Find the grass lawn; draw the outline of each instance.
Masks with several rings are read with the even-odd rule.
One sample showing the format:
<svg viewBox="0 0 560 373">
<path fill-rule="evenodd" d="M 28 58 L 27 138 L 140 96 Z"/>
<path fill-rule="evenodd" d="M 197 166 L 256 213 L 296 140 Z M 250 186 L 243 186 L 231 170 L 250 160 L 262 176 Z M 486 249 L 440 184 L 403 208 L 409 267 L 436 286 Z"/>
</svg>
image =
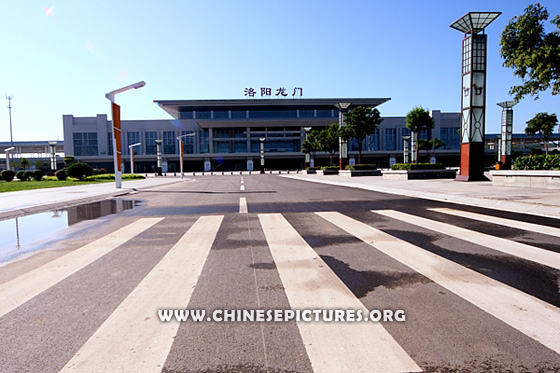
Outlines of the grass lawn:
<svg viewBox="0 0 560 373">
<path fill-rule="evenodd" d="M 37 189 L 58 187 L 82 185 L 89 184 L 89 185 L 107 182 L 115 182 L 112 180 L 101 180 L 89 181 L 67 180 L 61 181 L 57 180 L 29 181 L 17 181 L 15 180 L 10 182 L 0 181 L 0 193 L 6 192 Z"/>
</svg>

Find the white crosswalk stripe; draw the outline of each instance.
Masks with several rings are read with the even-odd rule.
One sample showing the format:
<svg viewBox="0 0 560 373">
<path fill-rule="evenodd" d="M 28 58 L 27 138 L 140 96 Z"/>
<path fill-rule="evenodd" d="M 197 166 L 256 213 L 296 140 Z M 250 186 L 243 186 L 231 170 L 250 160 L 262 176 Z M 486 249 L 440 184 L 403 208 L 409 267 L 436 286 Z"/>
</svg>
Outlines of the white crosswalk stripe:
<svg viewBox="0 0 560 373">
<path fill-rule="evenodd" d="M 507 219 L 465 211 L 463 211 L 447 208 L 434 208 L 427 210 L 455 216 L 462 217 L 489 223 L 496 224 L 508 227 L 515 228 L 548 235 L 560 237 L 560 229 L 553 227 Z"/>
<path fill-rule="evenodd" d="M 239 206 L 239 213 L 248 213 L 248 209 L 247 204 L 246 197 L 240 197 Z"/>
<path fill-rule="evenodd" d="M 560 354 L 560 310 L 554 306 L 478 273 L 407 242 L 401 240 L 361 222 L 336 212 L 319 212 L 318 215 L 391 257 L 411 268 L 490 314 Z M 401 217 L 401 214 L 392 214 L 393 211 L 384 211 L 383 215 Z"/>
<path fill-rule="evenodd" d="M 533 246 L 478 232 L 421 217 L 392 210 L 374 210 L 371 212 L 402 221 L 457 238 L 498 251 L 557 269 L 560 269 L 560 254 Z"/>
<path fill-rule="evenodd" d="M 49 288 L 98 259 L 154 225 L 164 218 L 143 218 L 120 229 L 106 236 L 92 242 L 42 266 L 1 285 L 0 286 L 0 317 L 36 296 Z"/>
<path fill-rule="evenodd" d="M 68 363 L 62 371 L 95 372 L 111 372 L 117 370 L 125 372 L 161 372 L 180 324 L 178 322 L 162 323 L 157 316 L 157 309 L 182 309 L 186 308 L 222 221 L 223 216 L 201 217 L 108 318 L 105 322 Z"/>
<path fill-rule="evenodd" d="M 300 333 L 315 372 L 412 372 L 421 370 L 402 348 L 379 323 L 315 323 L 297 322 Z M 331 308 L 362 310 L 366 316 L 369 312 L 364 306 L 285 219 L 281 214 L 259 214 L 260 221 L 290 304 L 293 309 L 333 309 Z"/>
</svg>

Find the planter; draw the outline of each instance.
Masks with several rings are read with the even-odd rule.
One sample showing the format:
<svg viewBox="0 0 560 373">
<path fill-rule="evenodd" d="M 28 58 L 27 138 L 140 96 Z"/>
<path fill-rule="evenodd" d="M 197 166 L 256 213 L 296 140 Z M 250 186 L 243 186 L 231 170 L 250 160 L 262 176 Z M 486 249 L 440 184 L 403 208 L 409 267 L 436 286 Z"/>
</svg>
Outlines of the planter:
<svg viewBox="0 0 560 373">
<path fill-rule="evenodd" d="M 325 170 L 319 170 L 318 169 L 317 174 L 328 175 L 338 175 L 339 171 L 338 169 L 329 169 Z"/>
<path fill-rule="evenodd" d="M 384 179 L 395 180 L 401 180 L 424 179 L 453 179 L 456 177 L 457 169 L 443 169 L 439 170 L 435 169 L 430 170 L 390 170 L 382 171 L 383 177 Z"/>
<path fill-rule="evenodd" d="M 375 170 L 343 170 L 339 171 L 339 175 L 342 176 L 352 177 L 365 176 L 380 176 L 382 175 L 381 170 L 373 169 Z"/>
<path fill-rule="evenodd" d="M 317 174 L 317 170 L 306 170 L 306 174 Z"/>
<path fill-rule="evenodd" d="M 539 171 L 517 170 L 501 170 L 497 171 L 490 171 L 490 175 L 492 176 L 492 184 L 498 186 L 510 186 L 530 188 L 560 189 L 560 171 Z"/>
</svg>

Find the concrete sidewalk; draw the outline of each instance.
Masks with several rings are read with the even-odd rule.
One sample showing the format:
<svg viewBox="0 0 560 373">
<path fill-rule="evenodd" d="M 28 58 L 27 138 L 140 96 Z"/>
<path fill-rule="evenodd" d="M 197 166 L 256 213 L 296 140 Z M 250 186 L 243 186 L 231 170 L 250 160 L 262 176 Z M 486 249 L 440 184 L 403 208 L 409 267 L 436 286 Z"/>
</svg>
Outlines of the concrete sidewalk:
<svg viewBox="0 0 560 373">
<path fill-rule="evenodd" d="M 181 180 L 179 177 L 152 177 L 145 178 L 147 179 L 122 181 L 122 188 L 117 189 L 114 182 L 53 188 L 38 189 L 22 191 L 0 193 L 0 218 L 6 218 L 44 211 L 55 208 L 60 208 L 116 196 L 126 195 L 136 190 L 140 190 L 174 183 L 187 181 L 188 179 Z"/>
<path fill-rule="evenodd" d="M 499 210 L 524 213 L 547 217 L 560 218 L 560 190 L 497 186 L 493 186 L 491 181 L 481 182 L 460 182 L 448 179 L 410 180 L 402 181 L 385 179 L 381 176 L 372 176 L 352 177 L 336 175 L 288 174 L 279 176 L 313 182 L 357 188 L 380 192 L 446 202 L 450 202 Z"/>
</svg>

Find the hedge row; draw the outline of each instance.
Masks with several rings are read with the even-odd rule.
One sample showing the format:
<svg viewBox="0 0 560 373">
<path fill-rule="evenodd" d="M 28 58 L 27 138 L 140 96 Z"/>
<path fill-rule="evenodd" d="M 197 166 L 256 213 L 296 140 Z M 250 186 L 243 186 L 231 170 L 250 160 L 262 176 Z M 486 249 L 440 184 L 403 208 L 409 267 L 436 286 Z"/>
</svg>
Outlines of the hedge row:
<svg viewBox="0 0 560 373">
<path fill-rule="evenodd" d="M 514 162 L 514 170 L 560 170 L 560 155 L 555 154 L 553 155 L 531 155 L 527 156 L 517 157 Z"/>
<path fill-rule="evenodd" d="M 70 177 L 81 180 L 114 180 L 114 174 L 107 174 L 95 172 L 93 168 L 87 164 L 83 163 L 71 163 L 66 169 L 58 170 L 55 174 L 57 180 L 65 180 Z M 45 173 L 41 170 L 37 170 L 33 172 L 29 171 L 19 171 L 16 173 L 10 170 L 5 170 L 0 173 L 1 179 L 10 182 L 16 177 L 21 181 L 27 181 L 33 179 L 40 181 L 44 179 Z M 144 179 L 144 175 L 127 174 L 122 175 L 122 179 Z M 102 169 L 102 173 L 106 170 Z"/>
<path fill-rule="evenodd" d="M 97 175 L 87 176 L 84 180 L 89 180 L 93 181 L 98 180 L 114 180 L 115 178 L 114 174 L 101 174 Z M 145 175 L 131 174 L 122 174 L 121 176 L 122 180 L 143 179 L 145 179 Z"/>
<path fill-rule="evenodd" d="M 373 164 L 357 164 L 353 165 L 348 165 L 344 168 L 347 170 L 373 170 L 377 169 L 377 166 Z"/>
<path fill-rule="evenodd" d="M 440 169 L 444 169 L 444 166 L 442 164 L 422 163 L 397 163 L 391 166 L 391 170 L 427 170 Z"/>
</svg>

